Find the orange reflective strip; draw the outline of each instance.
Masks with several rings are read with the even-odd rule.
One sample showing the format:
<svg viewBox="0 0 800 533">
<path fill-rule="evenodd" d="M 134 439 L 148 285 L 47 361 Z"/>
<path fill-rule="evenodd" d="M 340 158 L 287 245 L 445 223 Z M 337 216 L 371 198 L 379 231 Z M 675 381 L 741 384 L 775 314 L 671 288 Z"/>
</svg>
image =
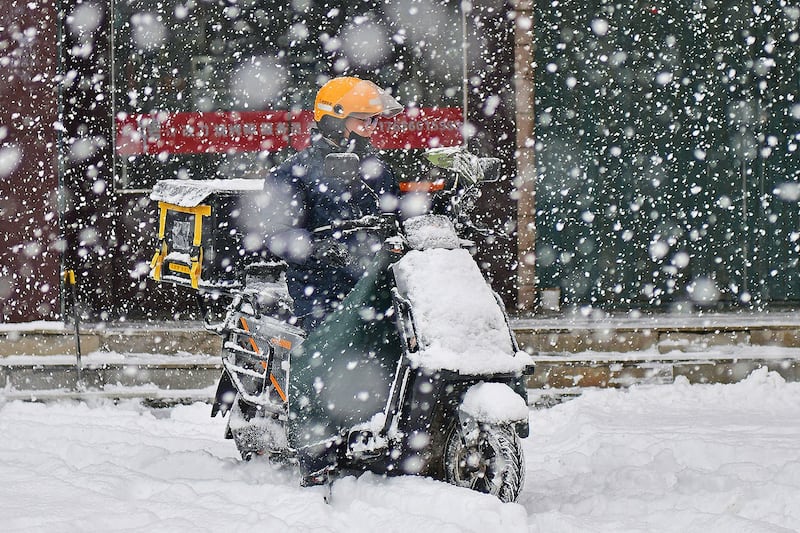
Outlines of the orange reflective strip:
<svg viewBox="0 0 800 533">
<path fill-rule="evenodd" d="M 284 403 L 288 400 L 284 392 L 280 386 L 277 380 L 272 373 L 271 375 L 270 373 L 270 380 L 273 386 L 275 387 L 276 391 Z"/>
<path fill-rule="evenodd" d="M 285 394 L 274 375 L 270 373 L 270 380 L 272 384 L 275 388 L 282 401 L 286 402 L 287 398 Z M 250 331 L 246 321 L 243 317 L 239 317 L 244 330 L 249 333 Z M 257 353 L 261 353 L 257 345 L 252 337 L 250 337 L 249 340 L 254 349 Z M 262 361 L 261 363 L 263 368 L 267 371 L 267 363 Z M 283 341 L 281 342 L 288 343 L 291 347 L 291 343 L 287 341 Z M 279 339 L 271 339 L 274 341 Z"/>
<path fill-rule="evenodd" d="M 434 192 L 443 190 L 445 185 L 444 180 L 438 180 L 434 182 L 425 181 L 415 182 L 400 182 L 399 187 L 401 192 Z"/>
<path fill-rule="evenodd" d="M 254 351 L 258 354 L 262 353 L 261 352 L 252 336 L 251 335 L 248 339 Z M 240 317 L 240 321 L 244 330 L 249 333 L 250 333 L 250 331 L 246 321 L 244 317 Z"/>
<path fill-rule="evenodd" d="M 285 339 L 273 338 L 269 340 L 273 344 L 281 347 L 287 350 L 290 350 L 292 346 L 292 342 Z"/>
</svg>

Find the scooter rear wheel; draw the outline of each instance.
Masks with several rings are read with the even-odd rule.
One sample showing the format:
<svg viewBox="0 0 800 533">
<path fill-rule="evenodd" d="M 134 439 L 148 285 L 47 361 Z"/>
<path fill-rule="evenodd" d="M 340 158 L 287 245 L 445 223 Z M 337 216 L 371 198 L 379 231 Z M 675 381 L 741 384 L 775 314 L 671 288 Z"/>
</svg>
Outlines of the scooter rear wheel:
<svg viewBox="0 0 800 533">
<path fill-rule="evenodd" d="M 480 434 L 474 443 L 466 443 L 459 423 L 456 419 L 449 429 L 444 450 L 443 461 L 445 480 L 454 485 L 494 495 L 504 502 L 516 501 L 524 485 L 525 463 L 520 440 L 513 428 L 507 425 L 481 424 Z"/>
</svg>

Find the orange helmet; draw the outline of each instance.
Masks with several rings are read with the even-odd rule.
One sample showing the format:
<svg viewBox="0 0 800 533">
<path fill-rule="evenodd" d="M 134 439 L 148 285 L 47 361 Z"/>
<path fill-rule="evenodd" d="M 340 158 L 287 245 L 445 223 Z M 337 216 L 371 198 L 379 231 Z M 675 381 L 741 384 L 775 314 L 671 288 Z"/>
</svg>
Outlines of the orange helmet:
<svg viewBox="0 0 800 533">
<path fill-rule="evenodd" d="M 322 86 L 316 96 L 314 107 L 314 119 L 318 122 L 325 116 L 330 116 L 337 119 L 343 119 L 353 115 L 361 118 L 380 114 L 387 117 L 395 116 L 403 110 L 403 106 L 385 91 L 372 82 L 353 77 L 338 77 L 332 79 Z"/>
</svg>

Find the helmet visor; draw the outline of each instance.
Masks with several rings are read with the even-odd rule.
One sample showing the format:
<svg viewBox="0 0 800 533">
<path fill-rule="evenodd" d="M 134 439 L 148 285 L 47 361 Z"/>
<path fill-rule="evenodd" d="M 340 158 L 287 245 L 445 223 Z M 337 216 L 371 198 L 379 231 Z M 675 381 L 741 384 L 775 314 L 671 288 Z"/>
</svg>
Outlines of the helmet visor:
<svg viewBox="0 0 800 533">
<path fill-rule="evenodd" d="M 403 106 L 386 91 L 370 81 L 364 80 L 360 80 L 352 89 L 350 92 L 341 99 L 346 115 L 362 118 L 378 115 L 385 117 L 392 117 L 398 114 L 403 110 Z"/>
<path fill-rule="evenodd" d="M 383 109 L 380 114 L 384 117 L 394 117 L 403 111 L 403 106 L 385 90 L 380 89 L 379 95 L 381 103 Z"/>
</svg>

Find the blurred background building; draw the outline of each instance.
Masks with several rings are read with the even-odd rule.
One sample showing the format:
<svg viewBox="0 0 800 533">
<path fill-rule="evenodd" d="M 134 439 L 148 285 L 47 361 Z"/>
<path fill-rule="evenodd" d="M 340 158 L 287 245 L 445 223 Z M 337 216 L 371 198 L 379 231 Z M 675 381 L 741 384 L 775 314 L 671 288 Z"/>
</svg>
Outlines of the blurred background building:
<svg viewBox="0 0 800 533">
<path fill-rule="evenodd" d="M 390 89 L 408 109 L 397 123 L 385 124 L 384 147 L 401 180 L 414 181 L 428 172 L 417 156 L 427 146 L 462 142 L 478 153 L 502 158 L 501 180 L 485 187 L 479 206 L 481 225 L 500 228 L 502 234 L 475 242 L 480 265 L 512 312 L 583 308 L 666 311 L 691 308 L 793 306 L 799 301 L 800 97 L 800 8 L 781 1 L 683 0 L 676 2 L 539 0 L 278 2 L 267 0 L 7 0 L 0 11 L 0 323 L 61 318 L 64 308 L 59 272 L 73 268 L 78 275 L 82 312 L 96 321 L 199 318 L 190 291 L 148 280 L 148 263 L 156 247 L 157 207 L 148 194 L 157 179 L 254 178 L 304 145 L 315 91 L 332 75 L 359 75 Z"/>
</svg>

